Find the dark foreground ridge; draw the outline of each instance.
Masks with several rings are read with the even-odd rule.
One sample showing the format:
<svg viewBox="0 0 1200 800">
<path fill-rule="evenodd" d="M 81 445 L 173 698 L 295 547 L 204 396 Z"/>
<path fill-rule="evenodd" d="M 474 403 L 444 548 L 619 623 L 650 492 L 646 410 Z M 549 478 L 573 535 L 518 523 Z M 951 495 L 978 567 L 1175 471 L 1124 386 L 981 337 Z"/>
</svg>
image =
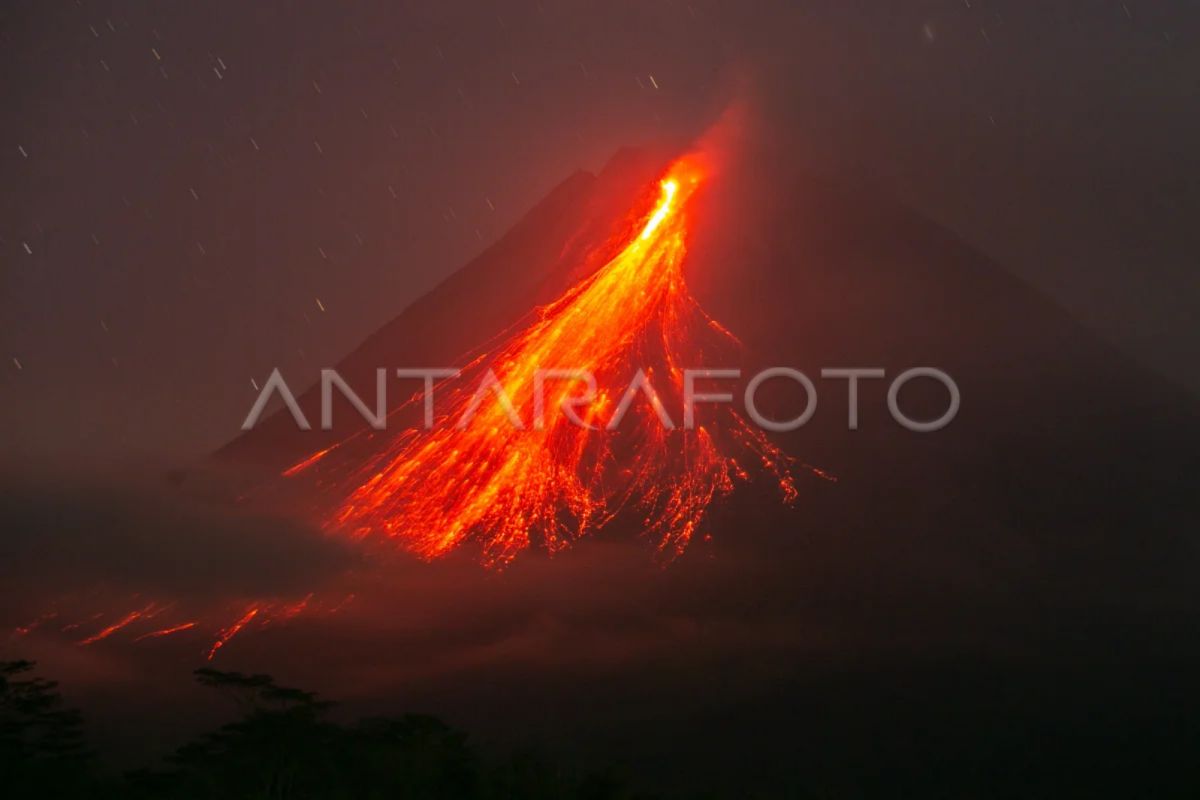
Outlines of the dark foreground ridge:
<svg viewBox="0 0 1200 800">
<path fill-rule="evenodd" d="M 0 769 L 7 798 L 502 798 L 506 799 L 700 797 L 1025 797 L 1195 797 L 1200 785 L 1196 756 L 1200 741 L 1184 719 L 1169 745 L 1160 737 L 1140 737 L 1128 728 L 1117 738 L 1101 718 L 1087 735 L 1065 732 L 1063 737 L 1026 739 L 1016 718 L 1006 721 L 974 715 L 966 706 L 953 718 L 931 709 L 926 742 L 911 741 L 915 769 L 900 772 L 875 761 L 869 747 L 859 754 L 860 769 L 834 778 L 826 771 L 794 775 L 788 785 L 764 791 L 752 788 L 758 781 L 748 771 L 745 791 L 640 792 L 633 788 L 639 777 L 622 768 L 589 771 L 566 767 L 529 750 L 497 758 L 439 719 L 425 714 L 367 718 L 348 724 L 332 721 L 333 704 L 308 691 L 280 686 L 268 675 L 198 668 L 196 681 L 224 697 L 241 717 L 182 745 L 156 765 L 120 774 L 99 760 L 88 746 L 82 715 L 65 706 L 54 682 L 32 676 L 32 661 L 0 662 Z M 969 737 L 974 751 L 946 747 L 940 761 L 920 751 L 962 736 Z M 880 721 L 889 709 L 877 706 Z"/>
<path fill-rule="evenodd" d="M 242 716 L 181 746 L 159 764 L 118 775 L 99 762 L 87 744 L 82 715 L 64 706 L 55 682 L 31 676 L 34 664 L 28 661 L 0 662 L 0 773 L 6 798 L 464 798 L 635 798 L 614 774 L 569 771 L 529 751 L 502 758 L 488 758 L 463 734 L 433 716 L 419 714 L 363 719 L 345 726 L 329 719 L 333 703 L 319 699 L 315 693 L 277 685 L 269 675 L 197 669 L 196 680 L 224 696 Z"/>
</svg>

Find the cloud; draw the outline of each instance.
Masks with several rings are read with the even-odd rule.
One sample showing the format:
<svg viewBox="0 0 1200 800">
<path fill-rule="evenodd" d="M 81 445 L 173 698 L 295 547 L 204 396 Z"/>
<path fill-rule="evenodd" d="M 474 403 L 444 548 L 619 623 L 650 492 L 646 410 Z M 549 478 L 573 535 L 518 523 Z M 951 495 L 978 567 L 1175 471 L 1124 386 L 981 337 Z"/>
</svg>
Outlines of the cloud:
<svg viewBox="0 0 1200 800">
<path fill-rule="evenodd" d="M 167 485 L 142 482 L 86 482 L 9 479 L 0 492 L 0 580 L 6 597 L 3 614 L 29 614 L 60 595 L 100 590 L 202 604 L 230 597 L 301 595 L 355 564 L 354 555 L 340 542 L 298 522 L 206 502 Z"/>
</svg>

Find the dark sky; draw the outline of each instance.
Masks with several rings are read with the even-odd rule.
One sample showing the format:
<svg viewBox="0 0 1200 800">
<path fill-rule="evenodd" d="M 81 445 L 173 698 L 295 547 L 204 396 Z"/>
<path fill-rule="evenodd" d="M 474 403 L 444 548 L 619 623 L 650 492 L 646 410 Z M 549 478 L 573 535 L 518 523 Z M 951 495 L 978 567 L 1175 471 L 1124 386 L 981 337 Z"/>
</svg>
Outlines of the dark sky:
<svg viewBox="0 0 1200 800">
<path fill-rule="evenodd" d="M 251 384 L 278 366 L 301 385 L 506 230 L 528 207 L 576 168 L 598 169 L 619 146 L 685 139 L 700 132 L 737 90 L 751 93 L 773 132 L 810 170 L 869 181 L 903 198 L 1056 299 L 1085 323 L 1150 365 L 1198 391 L 1200 154 L 1200 7 L 1189 3 L 1106 0 L 720 3 L 716 2 L 290 3 L 223 2 L 160 4 L 50 1 L 9 3 L 0 14 L 0 51 L 6 83 L 0 173 L 4 188 L 0 230 L 0 433 L 6 462 L 187 459 L 231 438 L 256 395 Z"/>
</svg>

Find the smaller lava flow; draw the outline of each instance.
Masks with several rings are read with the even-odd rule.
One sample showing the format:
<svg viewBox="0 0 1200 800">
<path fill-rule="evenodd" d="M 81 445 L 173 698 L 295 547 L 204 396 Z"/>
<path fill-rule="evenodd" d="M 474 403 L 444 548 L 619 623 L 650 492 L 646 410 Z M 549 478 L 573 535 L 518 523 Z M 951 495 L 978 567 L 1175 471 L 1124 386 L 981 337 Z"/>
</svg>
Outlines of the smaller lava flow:
<svg viewBox="0 0 1200 800">
<path fill-rule="evenodd" d="M 311 593 L 299 600 L 259 599 L 244 605 L 208 610 L 194 618 L 185 617 L 175 603 L 149 602 L 136 596 L 120 599 L 92 597 L 61 598 L 54 609 L 11 631 L 11 638 L 21 638 L 40 632 L 77 637 L 84 631 L 91 631 L 81 638 L 75 638 L 75 644 L 85 647 L 119 639 L 136 643 L 189 636 L 209 643 L 200 652 L 210 661 L 236 636 L 243 632 L 289 622 L 303 614 L 311 616 L 329 616 L 339 612 L 355 598 L 352 593 L 337 601 L 316 601 Z M 79 606 L 99 602 L 109 607 L 131 609 L 113 613 L 105 611 L 90 613 L 78 611 Z"/>
</svg>

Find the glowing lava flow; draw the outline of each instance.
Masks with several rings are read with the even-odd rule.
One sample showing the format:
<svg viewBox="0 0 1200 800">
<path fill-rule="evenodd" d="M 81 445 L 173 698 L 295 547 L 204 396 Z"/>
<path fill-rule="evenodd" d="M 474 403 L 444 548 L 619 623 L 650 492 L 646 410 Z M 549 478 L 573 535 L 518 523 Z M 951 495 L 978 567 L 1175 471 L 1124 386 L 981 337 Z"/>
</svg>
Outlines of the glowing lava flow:
<svg viewBox="0 0 1200 800">
<path fill-rule="evenodd" d="M 627 510 L 668 558 L 684 551 L 714 498 L 731 490 L 735 479 L 749 477 L 739 459 L 750 458 L 775 477 L 788 501 L 795 493 L 785 456 L 729 407 L 708 407 L 702 424 L 688 431 L 665 410 L 682 408 L 683 369 L 703 367 L 703 356 L 735 340 L 703 312 L 687 290 L 682 271 L 688 233 L 687 205 L 703 177 L 696 165 L 684 159 L 671 167 L 661 182 L 660 200 L 640 225 L 640 230 L 613 258 L 539 313 L 538 318 L 475 365 L 480 375 L 489 370 L 512 403 L 507 408 L 465 376 L 447 393 L 449 413 L 429 433 L 398 436 L 344 478 L 347 494 L 334 513 L 330 525 L 359 535 L 386 534 L 424 558 L 438 557 L 470 539 L 480 543 L 485 564 L 505 564 L 535 541 L 554 552 Z M 596 377 L 596 393 L 578 414 L 592 428 L 573 423 L 562 408 L 563 400 L 578 400 L 586 386 L 578 376 L 544 382 L 546 396 L 541 421 L 534 401 L 537 370 L 585 371 Z M 323 458 L 325 450 L 286 470 L 294 476 Z M 605 422 L 627 410 L 618 429 L 604 430 Z M 627 390 L 640 369 L 646 377 L 640 388 Z"/>
<path fill-rule="evenodd" d="M 116 622 L 102 629 L 98 632 L 80 641 L 79 644 L 86 646 L 105 639 L 140 619 L 152 617 L 155 613 L 156 605 L 152 603 L 144 608 L 130 612 Z"/>
<path fill-rule="evenodd" d="M 198 622 L 190 621 L 165 628 L 149 632 L 136 637 L 133 641 L 138 642 L 148 639 L 159 638 L 171 635 L 195 628 Z"/>
<path fill-rule="evenodd" d="M 220 631 L 206 655 L 207 660 L 211 661 L 222 647 L 231 639 L 246 627 L 259 613 L 260 609 L 256 606 L 251 606 L 241 618 L 228 627 Z"/>
<path fill-rule="evenodd" d="M 235 637 L 249 629 L 261 630 L 274 625 L 286 625 L 302 616 L 329 616 L 338 613 L 354 600 L 355 594 L 319 599 L 315 592 L 297 599 L 274 598 L 254 600 L 241 607 L 232 623 L 226 615 L 227 610 L 212 611 L 190 618 L 181 616 L 184 609 L 177 608 L 177 603 L 156 601 L 134 607 L 84 638 L 75 640 L 78 646 L 87 647 L 101 642 L 121 640 L 137 643 L 159 640 L 187 633 L 214 637 L 201 653 L 210 661 Z M 11 630 L 12 637 L 31 636 L 53 619 L 63 619 L 64 613 L 73 615 L 77 609 L 64 612 L 57 609 Z M 107 613 L 99 612 L 57 628 L 59 633 L 70 633 L 98 623 Z M 55 604 L 64 607 L 75 606 L 78 601 L 64 596 Z M 169 618 L 147 630 L 147 624 L 162 617 Z M 144 604 L 146 599 L 135 595 L 132 599 Z M 126 601 L 111 599 L 107 602 L 121 603 Z"/>
</svg>

